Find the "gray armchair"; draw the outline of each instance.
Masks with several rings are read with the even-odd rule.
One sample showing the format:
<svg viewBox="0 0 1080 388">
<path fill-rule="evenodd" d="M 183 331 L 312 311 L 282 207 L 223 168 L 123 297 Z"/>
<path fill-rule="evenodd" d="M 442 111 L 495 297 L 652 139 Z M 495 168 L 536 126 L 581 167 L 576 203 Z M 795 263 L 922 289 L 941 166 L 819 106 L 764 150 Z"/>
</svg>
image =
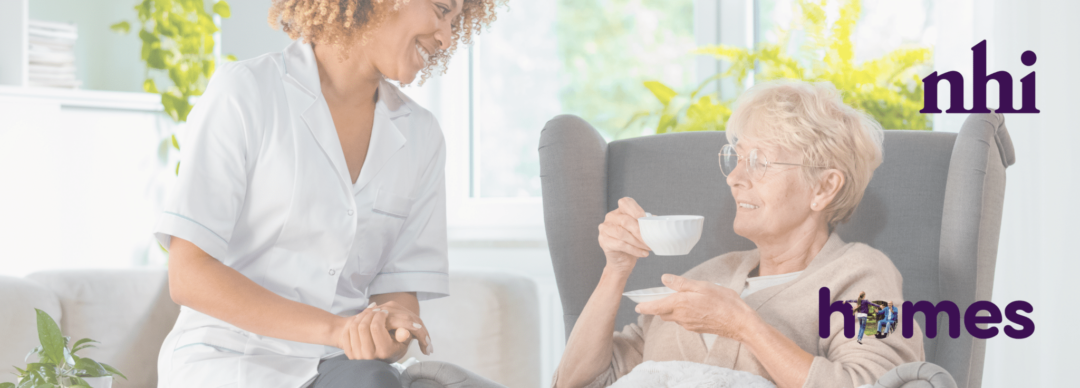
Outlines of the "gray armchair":
<svg viewBox="0 0 1080 388">
<path fill-rule="evenodd" d="M 702 239 L 688 255 L 655 260 L 640 260 L 627 284 L 627 290 L 660 286 L 660 274 L 683 272 L 708 259 L 730 251 L 754 249 L 753 243 L 733 233 L 734 201 L 717 164 L 716 153 L 726 141 L 723 132 L 697 132 L 668 134 L 607 142 L 587 122 L 575 116 L 559 115 L 547 123 L 541 135 L 539 149 L 545 223 L 550 251 L 562 303 L 567 336 L 599 280 L 606 259 L 597 243 L 597 228 L 608 211 L 616 208 L 618 199 L 629 195 L 654 214 L 703 214 L 706 220 Z M 970 115 L 958 133 L 914 131 L 885 131 L 884 163 L 877 169 L 863 199 L 851 221 L 837 228 L 844 241 L 865 243 L 888 254 L 904 277 L 904 293 L 906 300 L 953 301 L 963 310 L 971 303 L 991 297 L 1005 186 L 1005 170 L 1016 158 L 1001 114 Z M 955 340 L 940 330 L 937 338 L 924 338 L 926 362 L 901 365 L 878 380 L 879 387 L 922 386 L 980 388 L 986 341 L 976 339 L 965 331 Z M 622 303 L 617 316 L 617 328 L 636 320 L 632 303 Z M 917 314 L 916 320 L 925 328 L 924 314 Z M 945 327 L 945 315 L 939 316 L 938 328 Z"/>
</svg>

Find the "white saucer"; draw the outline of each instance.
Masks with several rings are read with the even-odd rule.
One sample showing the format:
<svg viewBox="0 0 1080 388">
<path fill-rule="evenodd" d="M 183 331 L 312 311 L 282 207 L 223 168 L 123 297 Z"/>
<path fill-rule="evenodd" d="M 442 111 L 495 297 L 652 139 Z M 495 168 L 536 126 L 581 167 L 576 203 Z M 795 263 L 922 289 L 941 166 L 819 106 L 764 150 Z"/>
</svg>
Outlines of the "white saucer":
<svg viewBox="0 0 1080 388">
<path fill-rule="evenodd" d="M 661 299 L 677 292 L 667 287 L 653 287 L 655 288 L 650 288 L 631 291 L 623 293 L 623 295 L 629 298 L 636 303 L 643 303 Z"/>
</svg>

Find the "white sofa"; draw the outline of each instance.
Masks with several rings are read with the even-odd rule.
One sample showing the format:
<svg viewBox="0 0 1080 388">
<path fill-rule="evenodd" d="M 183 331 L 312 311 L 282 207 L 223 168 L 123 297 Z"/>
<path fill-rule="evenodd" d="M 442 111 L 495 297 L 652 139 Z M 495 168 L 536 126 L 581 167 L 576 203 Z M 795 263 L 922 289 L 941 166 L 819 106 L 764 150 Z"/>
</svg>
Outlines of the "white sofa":
<svg viewBox="0 0 1080 388">
<path fill-rule="evenodd" d="M 151 388 L 156 386 L 156 360 L 162 341 L 174 324 L 180 308 L 169 297 L 166 271 L 162 269 L 135 269 L 131 270 L 75 270 L 38 272 L 23 278 L 0 276 L 0 382 L 14 382 L 14 366 L 25 367 L 24 355 L 38 344 L 34 308 L 40 308 L 56 319 L 64 334 L 74 339 L 91 338 L 100 342 L 99 347 L 85 350 L 79 353 L 118 367 L 130 380 L 117 379 L 113 388 Z M 423 356 L 414 345 L 406 357 L 450 362 L 508 387 L 538 387 L 540 380 L 540 334 L 537 290 L 535 284 L 527 277 L 499 272 L 457 271 L 450 275 L 451 297 L 421 302 L 421 315 L 430 331 L 435 352 L 431 357 Z"/>
</svg>

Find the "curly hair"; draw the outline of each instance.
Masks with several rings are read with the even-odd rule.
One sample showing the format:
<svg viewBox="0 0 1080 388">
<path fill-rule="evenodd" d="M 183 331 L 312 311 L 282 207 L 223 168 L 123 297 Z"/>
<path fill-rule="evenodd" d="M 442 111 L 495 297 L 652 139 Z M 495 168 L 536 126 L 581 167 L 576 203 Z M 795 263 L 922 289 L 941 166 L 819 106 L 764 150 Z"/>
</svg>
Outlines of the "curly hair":
<svg viewBox="0 0 1080 388">
<path fill-rule="evenodd" d="M 410 0 L 274 0 L 269 12 L 268 21 L 272 28 L 279 28 L 288 34 L 291 39 L 302 39 L 306 42 L 344 47 L 358 41 L 362 45 L 367 43 L 370 32 L 377 28 L 391 12 L 396 11 Z M 507 0 L 463 0 L 462 11 L 452 22 L 452 36 L 449 48 L 432 54 L 428 60 L 427 66 L 422 70 L 421 84 L 437 70 L 445 73 L 447 64 L 460 43 L 469 44 L 475 35 L 479 34 L 482 28 L 489 25 L 496 20 L 495 8 Z M 343 50 L 343 61 L 348 55 L 347 50 Z"/>
</svg>

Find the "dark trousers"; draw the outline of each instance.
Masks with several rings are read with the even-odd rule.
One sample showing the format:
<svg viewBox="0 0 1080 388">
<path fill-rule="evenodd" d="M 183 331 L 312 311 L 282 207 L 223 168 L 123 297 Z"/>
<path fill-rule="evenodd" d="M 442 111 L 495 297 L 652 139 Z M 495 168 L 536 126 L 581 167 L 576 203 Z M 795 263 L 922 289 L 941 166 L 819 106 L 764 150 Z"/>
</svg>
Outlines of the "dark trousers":
<svg viewBox="0 0 1080 388">
<path fill-rule="evenodd" d="M 396 369 L 385 362 L 374 360 L 349 360 L 344 354 L 320 362 L 318 369 L 318 374 L 311 387 L 316 388 L 397 388 L 401 387 L 400 374 Z"/>
</svg>

